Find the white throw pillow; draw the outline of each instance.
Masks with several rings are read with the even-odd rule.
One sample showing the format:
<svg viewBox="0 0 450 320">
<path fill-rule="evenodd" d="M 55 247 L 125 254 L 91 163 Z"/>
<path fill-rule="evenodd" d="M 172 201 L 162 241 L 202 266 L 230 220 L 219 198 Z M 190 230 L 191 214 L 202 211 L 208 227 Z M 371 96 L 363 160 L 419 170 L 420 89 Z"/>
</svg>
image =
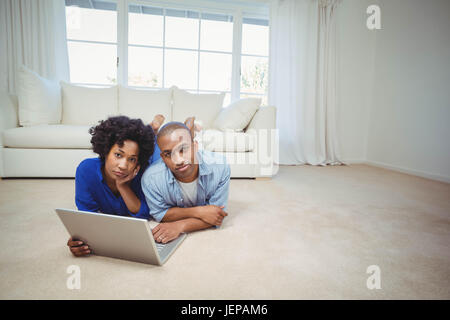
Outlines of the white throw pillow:
<svg viewBox="0 0 450 320">
<path fill-rule="evenodd" d="M 261 98 L 243 98 L 245 99 L 240 99 L 232 103 L 225 108 L 223 108 L 217 117 L 214 122 L 214 128 L 224 131 L 230 130 L 232 131 L 239 132 L 246 128 L 257 111 L 261 103 Z"/>
<path fill-rule="evenodd" d="M 166 121 L 171 121 L 172 115 L 171 109 L 172 91 L 171 89 L 154 90 L 142 89 L 135 89 L 126 87 L 119 85 L 119 112 L 121 115 L 125 115 L 131 118 L 138 118 L 143 120 L 145 124 L 149 124 L 153 119 L 156 114 L 161 114 L 165 117 Z"/>
<path fill-rule="evenodd" d="M 61 124 L 82 125 L 96 125 L 98 121 L 107 119 L 110 116 L 118 115 L 118 91 L 117 86 L 106 88 L 93 88 L 75 85 L 74 85 L 61 81 L 62 95 L 62 104 L 63 108 Z"/>
<path fill-rule="evenodd" d="M 220 152 L 250 152 L 255 149 L 256 141 L 256 135 L 248 133 L 228 131 L 224 132 L 218 130 L 212 129 L 207 130 L 200 131 L 196 136 L 196 140 L 198 143 L 200 149 L 204 149 L 209 151 Z"/>
<path fill-rule="evenodd" d="M 195 116 L 197 121 L 202 124 L 203 128 L 211 128 L 215 119 L 219 113 L 222 107 L 225 94 L 224 93 L 218 94 L 195 94 L 173 87 L 173 120 L 176 121 L 184 122 L 188 116 Z"/>
<path fill-rule="evenodd" d="M 18 81 L 19 79 L 18 88 L 19 122 L 23 126 L 30 126 L 44 124 L 59 124 L 61 120 L 61 90 L 58 83 L 41 77 L 36 73 L 24 66 L 20 66 L 19 68 Z"/>
</svg>

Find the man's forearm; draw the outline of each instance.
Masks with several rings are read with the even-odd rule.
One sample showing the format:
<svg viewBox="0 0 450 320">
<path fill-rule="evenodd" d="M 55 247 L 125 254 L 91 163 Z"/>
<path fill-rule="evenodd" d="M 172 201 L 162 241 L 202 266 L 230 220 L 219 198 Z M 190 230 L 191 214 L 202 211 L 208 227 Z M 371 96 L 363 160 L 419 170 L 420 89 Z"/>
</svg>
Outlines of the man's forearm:
<svg viewBox="0 0 450 320">
<path fill-rule="evenodd" d="M 179 221 L 176 223 L 181 223 L 183 232 L 190 232 L 205 229 L 213 226 L 207 223 L 202 220 L 194 218 L 188 218 Z"/>
<path fill-rule="evenodd" d="M 172 207 L 167 211 L 162 220 L 162 222 L 171 222 L 180 220 L 184 219 L 193 218 L 199 219 L 199 215 L 198 214 L 201 209 L 201 207 L 192 207 L 186 208 Z"/>
</svg>

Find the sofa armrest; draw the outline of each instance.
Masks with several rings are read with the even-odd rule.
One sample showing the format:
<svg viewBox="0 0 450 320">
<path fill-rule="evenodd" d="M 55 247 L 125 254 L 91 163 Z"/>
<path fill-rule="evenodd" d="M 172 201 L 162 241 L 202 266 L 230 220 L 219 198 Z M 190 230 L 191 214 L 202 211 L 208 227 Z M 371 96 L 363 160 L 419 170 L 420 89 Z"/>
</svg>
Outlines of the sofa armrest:
<svg viewBox="0 0 450 320">
<path fill-rule="evenodd" d="M 250 129 L 275 129 L 276 127 L 276 107 L 272 106 L 263 106 L 258 109 L 258 110 L 253 117 L 248 126 L 246 129 L 246 131 Z"/>
<path fill-rule="evenodd" d="M 279 151 L 278 140 L 278 134 L 276 128 L 276 107 L 272 106 L 265 106 L 259 108 L 246 129 L 246 133 L 255 135 L 256 139 L 256 144 L 254 149 L 256 165 L 254 176 L 258 178 L 261 177 L 270 177 L 276 174 L 278 170 L 278 155 Z"/>
<path fill-rule="evenodd" d="M 6 92 L 0 92 L 0 146 L 3 146 L 2 139 L 2 132 L 7 129 L 14 128 L 19 126 L 18 119 L 18 103 L 17 96 L 11 95 Z"/>
</svg>

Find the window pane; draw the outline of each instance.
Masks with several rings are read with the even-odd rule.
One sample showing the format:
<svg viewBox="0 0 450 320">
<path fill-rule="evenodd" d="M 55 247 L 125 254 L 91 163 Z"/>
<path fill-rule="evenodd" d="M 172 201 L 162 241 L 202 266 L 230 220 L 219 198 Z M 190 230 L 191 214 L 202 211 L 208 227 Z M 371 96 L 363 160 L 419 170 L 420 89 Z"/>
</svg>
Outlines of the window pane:
<svg viewBox="0 0 450 320">
<path fill-rule="evenodd" d="M 164 18 L 160 15 L 137 13 L 130 12 L 128 22 L 129 20 L 129 27 L 128 40 L 130 44 L 148 45 L 155 46 L 163 46 L 163 22 Z"/>
<path fill-rule="evenodd" d="M 166 16 L 166 29 L 165 34 L 166 40 L 165 44 L 169 47 L 183 48 L 194 49 L 198 49 L 199 19 Z"/>
<path fill-rule="evenodd" d="M 267 26 L 247 23 L 243 23 L 242 28 L 242 54 L 248 54 L 261 55 L 268 56 L 269 52 L 269 27 Z"/>
<path fill-rule="evenodd" d="M 212 90 L 229 91 L 231 86 L 232 54 L 204 53 L 200 53 L 200 90 Z"/>
<path fill-rule="evenodd" d="M 198 56 L 197 52 L 179 50 L 165 49 L 165 82 L 164 87 L 168 88 L 173 85 L 177 86 L 184 89 L 197 89 Z"/>
<path fill-rule="evenodd" d="M 109 42 L 117 42 L 117 12 L 112 10 L 104 10 L 66 6 L 66 19 L 67 39 Z"/>
<path fill-rule="evenodd" d="M 252 57 L 246 56 L 242 56 L 241 61 L 241 93 L 252 93 L 265 94 L 267 93 L 268 77 L 268 58 Z"/>
<path fill-rule="evenodd" d="M 202 50 L 207 50 L 232 52 L 233 22 L 216 21 L 210 20 L 201 20 L 201 38 L 200 45 Z"/>
<path fill-rule="evenodd" d="M 128 54 L 128 86 L 134 86 L 157 87 L 162 87 L 163 59 L 163 54 L 162 49 L 135 47 L 129 47 Z"/>
<path fill-rule="evenodd" d="M 117 45 L 81 43 L 68 41 L 68 48 L 70 71 L 70 81 L 77 83 L 110 84 L 117 84 L 117 70 L 116 66 L 117 52 Z"/>
</svg>

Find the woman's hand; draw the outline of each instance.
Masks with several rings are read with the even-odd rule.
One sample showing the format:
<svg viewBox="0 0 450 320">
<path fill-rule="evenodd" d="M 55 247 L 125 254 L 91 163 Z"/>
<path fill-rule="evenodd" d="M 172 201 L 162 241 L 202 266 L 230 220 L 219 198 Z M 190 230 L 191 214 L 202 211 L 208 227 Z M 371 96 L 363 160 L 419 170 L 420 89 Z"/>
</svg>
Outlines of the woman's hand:
<svg viewBox="0 0 450 320">
<path fill-rule="evenodd" d="M 131 173 L 126 176 L 121 178 L 115 179 L 116 187 L 124 201 L 127 208 L 131 213 L 135 214 L 139 212 L 141 206 L 141 202 L 132 189 L 130 185 L 130 181 L 137 175 L 140 169 L 140 165 L 137 165 L 135 169 Z"/>
<path fill-rule="evenodd" d="M 91 251 L 88 245 L 82 242 L 83 241 L 76 240 L 71 237 L 68 241 L 67 244 L 72 254 L 77 257 L 84 256 L 85 256 L 91 253 Z"/>
<path fill-rule="evenodd" d="M 124 186 L 128 186 L 131 180 L 133 180 L 139 172 L 140 168 L 140 165 L 137 165 L 135 169 L 129 174 L 125 176 L 120 178 L 116 178 L 115 183 L 116 181 L 116 186 L 120 193 L 120 189 L 124 187 Z"/>
</svg>

